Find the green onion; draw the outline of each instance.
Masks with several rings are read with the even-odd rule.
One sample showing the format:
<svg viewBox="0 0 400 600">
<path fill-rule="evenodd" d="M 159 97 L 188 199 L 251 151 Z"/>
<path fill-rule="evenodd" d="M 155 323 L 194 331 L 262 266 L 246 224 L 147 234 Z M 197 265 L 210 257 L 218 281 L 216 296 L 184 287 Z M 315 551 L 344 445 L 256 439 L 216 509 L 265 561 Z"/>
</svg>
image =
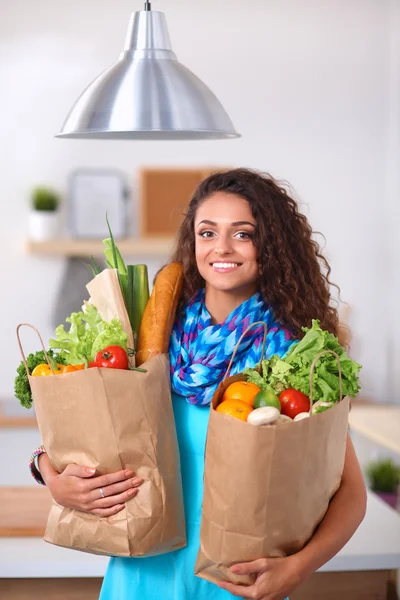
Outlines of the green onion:
<svg viewBox="0 0 400 600">
<path fill-rule="evenodd" d="M 127 276 L 127 270 L 125 264 L 119 251 L 115 243 L 107 215 L 106 216 L 106 220 L 110 235 L 110 238 L 104 239 L 103 241 L 105 258 L 108 266 L 117 270 L 118 279 L 120 284 L 122 294 L 125 302 L 126 302 Z"/>
<path fill-rule="evenodd" d="M 143 265 L 127 265 L 127 285 L 126 304 L 127 310 L 134 336 L 134 342 L 136 348 L 141 323 L 144 311 L 149 299 L 149 287 L 147 266 L 142 264 Z"/>
<path fill-rule="evenodd" d="M 92 264 L 85 263 L 84 261 L 81 261 L 89 270 L 93 277 L 95 277 L 101 272 L 101 268 L 99 266 L 96 262 L 93 256 L 91 256 Z"/>
</svg>

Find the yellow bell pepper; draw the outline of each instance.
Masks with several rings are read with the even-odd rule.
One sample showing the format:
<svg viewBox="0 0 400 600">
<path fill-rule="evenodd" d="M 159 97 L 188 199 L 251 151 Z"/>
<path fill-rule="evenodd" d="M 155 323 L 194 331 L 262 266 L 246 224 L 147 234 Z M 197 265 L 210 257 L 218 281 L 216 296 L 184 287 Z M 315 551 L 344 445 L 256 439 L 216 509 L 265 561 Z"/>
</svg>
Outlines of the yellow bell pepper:
<svg viewBox="0 0 400 600">
<path fill-rule="evenodd" d="M 53 372 L 47 363 L 43 363 L 45 364 L 40 364 L 36 366 L 32 372 L 32 376 L 46 376 L 53 375 Z M 58 368 L 54 370 L 54 374 L 61 374 L 63 367 L 65 366 L 57 363 Z"/>
</svg>

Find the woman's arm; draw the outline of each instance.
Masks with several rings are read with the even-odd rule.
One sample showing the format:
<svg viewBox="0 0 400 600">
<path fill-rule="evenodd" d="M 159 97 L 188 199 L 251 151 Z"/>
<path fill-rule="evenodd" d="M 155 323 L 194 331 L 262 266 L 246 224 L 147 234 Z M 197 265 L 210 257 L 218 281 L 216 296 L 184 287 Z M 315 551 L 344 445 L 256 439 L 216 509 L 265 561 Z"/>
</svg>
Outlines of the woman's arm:
<svg viewBox="0 0 400 600">
<path fill-rule="evenodd" d="M 344 467 L 340 487 L 331 501 L 325 516 L 308 544 L 299 552 L 285 558 L 264 558 L 246 563 L 237 564 L 231 568 L 233 573 L 244 574 L 257 573 L 257 578 L 254 585 L 246 587 L 224 582 L 218 584 L 234 595 L 242 597 L 263 600 L 282 600 L 292 592 L 314 572 L 336 555 L 351 538 L 364 518 L 366 510 L 366 489 L 362 473 L 350 436 L 348 436 L 346 450 Z"/>
<path fill-rule="evenodd" d="M 62 506 L 94 514 L 103 517 L 107 517 L 117 513 L 124 508 L 125 502 L 134 497 L 143 480 L 134 476 L 134 471 L 124 470 L 105 475 L 95 476 L 95 469 L 75 464 L 68 465 L 61 474 L 56 471 L 50 461 L 47 454 L 43 452 L 38 459 L 38 464 L 41 475 L 55 501 Z"/>
</svg>

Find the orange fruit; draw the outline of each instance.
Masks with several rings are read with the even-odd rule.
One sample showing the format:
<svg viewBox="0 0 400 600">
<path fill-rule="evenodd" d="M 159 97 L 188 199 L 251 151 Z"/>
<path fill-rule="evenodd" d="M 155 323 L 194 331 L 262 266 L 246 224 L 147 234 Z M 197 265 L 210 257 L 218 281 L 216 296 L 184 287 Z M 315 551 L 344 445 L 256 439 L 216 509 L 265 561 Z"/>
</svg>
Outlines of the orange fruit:
<svg viewBox="0 0 400 600">
<path fill-rule="evenodd" d="M 216 411 L 221 413 L 227 415 L 237 418 L 243 421 L 247 421 L 248 416 L 252 412 L 252 408 L 249 404 L 245 402 L 240 400 L 233 399 L 231 400 L 226 400 L 222 402 L 217 406 Z"/>
<path fill-rule="evenodd" d="M 253 408 L 253 403 L 256 396 L 261 390 L 257 385 L 251 382 L 243 381 L 238 381 L 229 385 L 226 389 L 222 397 L 221 402 L 228 400 L 240 400 L 248 404 Z"/>
<path fill-rule="evenodd" d="M 68 365 L 63 367 L 62 372 L 63 373 L 68 373 L 75 372 L 79 370 L 84 369 L 84 365 L 76 364 L 78 365 Z"/>
</svg>

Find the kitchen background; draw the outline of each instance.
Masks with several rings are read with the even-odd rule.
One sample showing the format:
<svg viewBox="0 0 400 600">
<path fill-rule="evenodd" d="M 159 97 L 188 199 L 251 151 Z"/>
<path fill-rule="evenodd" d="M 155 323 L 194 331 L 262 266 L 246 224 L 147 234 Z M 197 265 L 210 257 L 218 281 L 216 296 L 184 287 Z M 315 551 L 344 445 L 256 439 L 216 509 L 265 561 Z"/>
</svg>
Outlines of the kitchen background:
<svg viewBox="0 0 400 600">
<path fill-rule="evenodd" d="M 242 137 L 229 141 L 161 142 L 64 140 L 55 138 L 70 108 L 84 88 L 120 55 L 131 11 L 143 9 L 141 0 L 70 0 L 67 4 L 50 0 L 0 2 L 0 115 L 1 203 L 0 234 L 2 242 L 0 312 L 3 316 L 0 370 L 0 394 L 4 407 L 11 406 L 16 365 L 21 361 L 14 330 L 19 322 L 35 323 L 46 341 L 53 334 L 55 309 L 67 271 L 68 257 L 43 255 L 27 250 L 29 201 L 34 186 L 47 185 L 59 191 L 63 199 L 62 211 L 67 212 L 67 184 L 70 173 L 77 168 L 118 169 L 126 180 L 130 196 L 129 233 L 138 236 L 140 215 L 140 169 L 145 168 L 213 168 L 242 165 L 267 171 L 277 178 L 288 181 L 315 231 L 323 232 L 326 242 L 319 237 L 332 268 L 331 280 L 340 286 L 344 315 L 352 331 L 351 357 L 363 364 L 361 399 L 400 406 L 400 334 L 397 299 L 400 295 L 400 202 L 400 6 L 398 0 L 220 0 L 153 0 L 152 8 L 166 13 L 173 49 L 179 60 L 199 77 L 216 93 Z M 38 430 L 20 430 L 17 444 L 14 429 L 3 435 L 1 444 L 13 453 L 1 455 L 3 485 L 31 485 L 25 462 L 38 439 Z M 130 261 L 148 263 L 150 279 L 168 255 L 151 256 L 138 252 Z M 29 331 L 23 337 L 27 352 L 36 349 L 37 342 Z M 379 454 L 379 447 L 367 451 Z"/>
<path fill-rule="evenodd" d="M 18 0 L 3 8 L 0 22 L 2 135 L 0 140 L 3 216 L 0 222 L 1 241 L 6 253 L 1 265 L 3 334 L 8 344 L 0 365 L 0 397 L 12 396 L 14 369 L 20 355 L 15 340 L 15 324 L 23 320 L 35 323 L 47 340 L 51 332 L 50 316 L 64 275 L 65 259 L 29 255 L 23 250 L 27 237 L 28 201 L 33 185 L 48 184 L 65 193 L 67 176 L 76 167 L 117 168 L 125 173 L 134 198 L 138 167 L 147 166 L 243 165 L 265 170 L 291 183 L 314 229 L 326 235 L 325 253 L 332 266 L 332 280 L 340 285 L 343 300 L 349 304 L 353 337 L 352 356 L 363 364 L 363 394 L 379 401 L 398 398 L 399 376 L 394 370 L 400 359 L 396 298 L 400 292 L 397 259 L 400 253 L 398 182 L 399 143 L 400 21 L 397 1 L 353 0 L 344 2 L 308 0 L 255 1 L 251 3 L 235 0 L 229 2 L 156 0 L 152 8 L 165 11 L 174 50 L 180 61 L 191 69 L 216 93 L 243 138 L 233 140 L 188 142 L 144 142 L 65 140 L 55 138 L 74 101 L 93 78 L 119 57 L 131 11 L 142 9 L 140 1 L 57 3 L 41 0 L 34 4 Z M 154 263 L 143 256 L 153 273 L 164 257 Z"/>
</svg>

